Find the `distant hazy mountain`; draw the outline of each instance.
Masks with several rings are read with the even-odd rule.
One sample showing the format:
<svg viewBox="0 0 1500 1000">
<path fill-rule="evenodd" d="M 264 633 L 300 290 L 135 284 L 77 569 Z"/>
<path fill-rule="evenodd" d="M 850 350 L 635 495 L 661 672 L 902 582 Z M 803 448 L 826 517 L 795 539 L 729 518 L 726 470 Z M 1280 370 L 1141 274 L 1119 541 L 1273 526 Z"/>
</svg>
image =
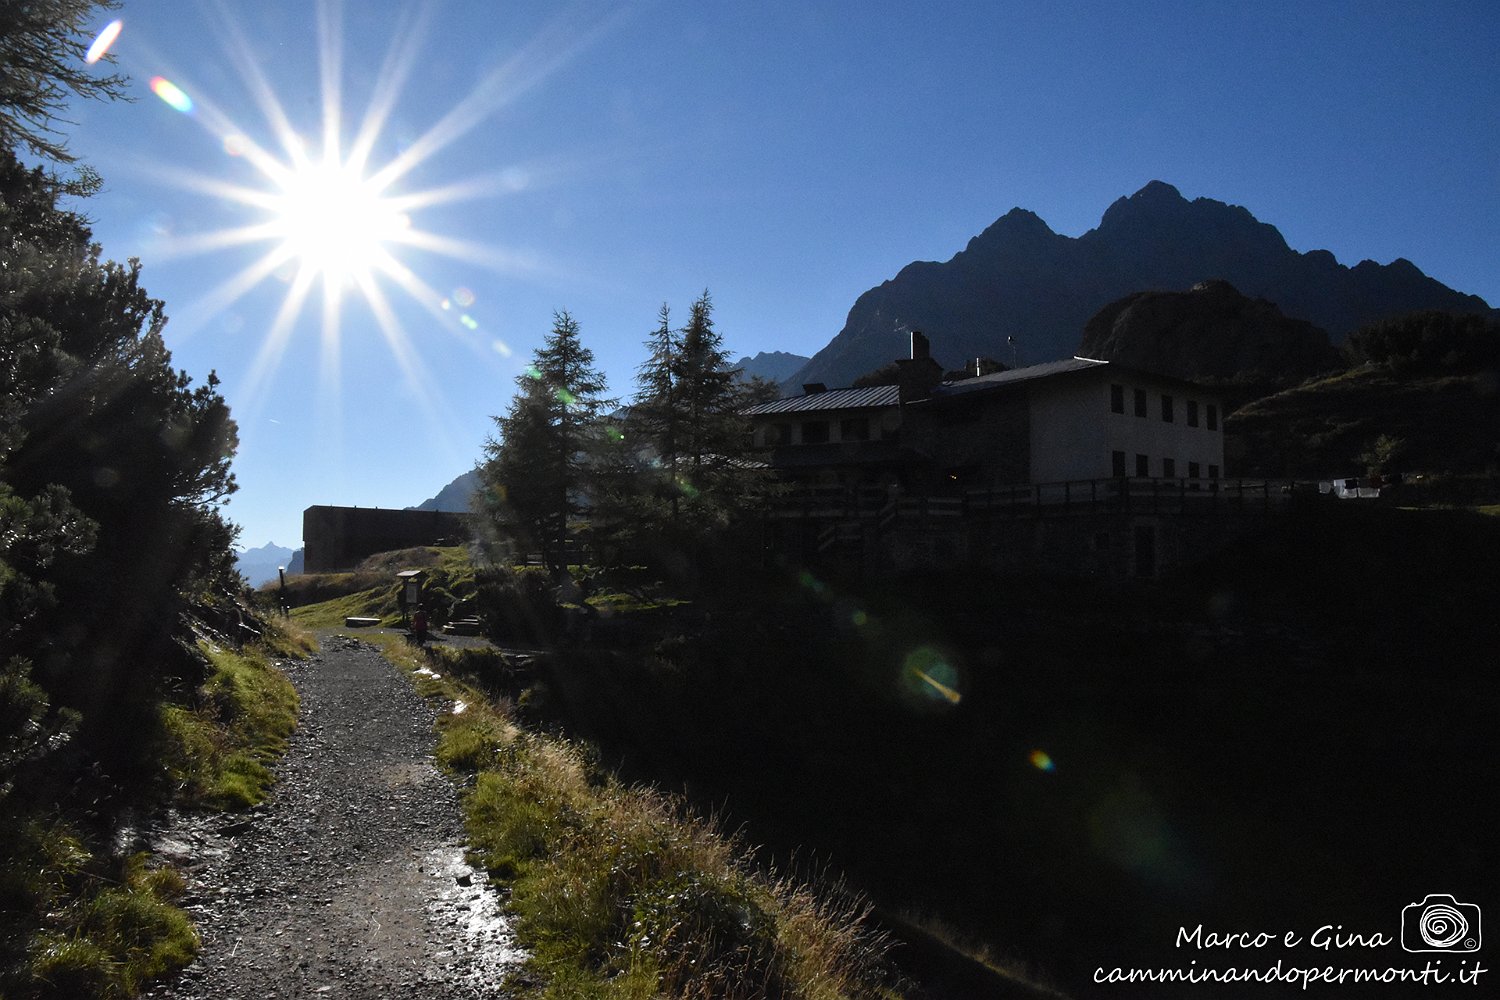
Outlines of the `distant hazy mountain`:
<svg viewBox="0 0 1500 1000">
<path fill-rule="evenodd" d="M 236 552 L 236 567 L 251 587 L 257 587 L 266 582 L 278 579 L 278 566 L 289 566 L 295 553 L 292 549 L 269 543 L 263 547 Z"/>
<path fill-rule="evenodd" d="M 469 512 L 471 496 L 479 489 L 479 480 L 477 471 L 472 470 L 459 476 L 441 489 L 437 495 L 410 509 L 430 511 L 461 512 Z"/>
<path fill-rule="evenodd" d="M 1155 180 L 1133 195 L 1111 204 L 1098 227 L 1076 238 L 1059 235 L 1034 213 L 1017 208 L 1000 218 L 946 263 L 915 262 L 857 299 L 840 334 L 783 382 L 787 386 L 819 381 L 836 387 L 907 353 L 909 330 L 920 330 L 930 338 L 933 355 L 949 368 L 980 355 L 1011 361 L 1013 347 L 1022 365 L 1071 356 L 1089 319 L 1108 304 L 1140 291 L 1184 291 L 1205 280 L 1223 279 L 1250 298 L 1273 302 L 1287 316 L 1313 323 L 1339 342 L 1349 332 L 1372 321 L 1419 309 L 1491 313 L 1485 300 L 1449 289 L 1403 258 L 1384 266 L 1368 260 L 1347 268 L 1325 249 L 1300 253 L 1289 248 L 1276 228 L 1258 221 L 1247 209 L 1204 198 L 1187 201 L 1173 186 Z"/>
<path fill-rule="evenodd" d="M 775 382 L 781 381 L 811 360 L 804 356 L 781 351 L 769 352 L 762 351 L 752 357 L 746 356 L 735 363 L 735 367 L 741 370 L 742 377 L 746 379 L 756 376 Z"/>
</svg>

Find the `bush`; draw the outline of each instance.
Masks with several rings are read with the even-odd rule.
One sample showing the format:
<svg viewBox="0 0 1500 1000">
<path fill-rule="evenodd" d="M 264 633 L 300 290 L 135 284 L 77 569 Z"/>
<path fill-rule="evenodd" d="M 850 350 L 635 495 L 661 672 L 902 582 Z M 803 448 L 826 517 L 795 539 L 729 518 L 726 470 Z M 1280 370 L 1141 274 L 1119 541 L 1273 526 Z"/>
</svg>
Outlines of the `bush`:
<svg viewBox="0 0 1500 1000">
<path fill-rule="evenodd" d="M 549 643 L 565 632 L 564 613 L 558 602 L 555 585 L 542 569 L 497 567 L 481 571 L 476 578 L 477 592 L 474 603 L 477 614 L 485 624 L 487 634 L 495 641 L 520 641 Z"/>
</svg>

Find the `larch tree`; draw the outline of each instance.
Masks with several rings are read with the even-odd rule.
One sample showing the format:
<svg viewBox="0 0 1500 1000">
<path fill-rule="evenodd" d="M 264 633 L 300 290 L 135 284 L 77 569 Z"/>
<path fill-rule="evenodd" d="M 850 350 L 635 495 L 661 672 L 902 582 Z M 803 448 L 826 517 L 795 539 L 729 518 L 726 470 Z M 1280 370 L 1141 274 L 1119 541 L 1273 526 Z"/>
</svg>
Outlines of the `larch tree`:
<svg viewBox="0 0 1500 1000">
<path fill-rule="evenodd" d="M 593 352 L 582 344 L 577 322 L 565 310 L 554 314 L 553 328 L 528 369 L 517 378 L 518 390 L 506 415 L 496 417 L 497 434 L 487 443 L 481 468 L 481 508 L 501 532 L 516 534 L 524 544 L 535 545 L 548 568 L 560 568 L 566 565 L 570 523 L 583 510 L 591 476 L 590 455 L 597 450 L 607 385 L 603 375 L 594 366 Z"/>
<path fill-rule="evenodd" d="M 643 479 L 640 500 L 649 508 L 667 508 L 674 523 L 679 516 L 678 452 L 683 435 L 684 415 L 679 405 L 678 387 L 680 382 L 681 348 L 680 332 L 671 328 L 670 306 L 663 302 L 659 312 L 659 322 L 646 342 L 648 356 L 637 372 L 637 391 L 630 410 L 627 433 L 629 440 L 646 461 L 640 472 Z"/>
<path fill-rule="evenodd" d="M 705 547 L 738 515 L 753 506 L 765 490 L 765 471 L 747 457 L 748 422 L 741 414 L 759 388 L 740 380 L 713 322 L 711 297 L 706 290 L 690 307 L 686 325 L 673 330 L 667 306 L 663 306 L 657 327 L 647 341 L 648 359 L 637 372 L 637 393 L 631 408 L 627 437 L 640 461 L 637 477 L 641 484 L 630 499 L 639 511 L 630 531 L 661 559 L 692 562 L 705 555 Z"/>
<path fill-rule="evenodd" d="M 677 448 L 678 490 L 695 512 L 695 519 L 702 526 L 724 522 L 758 495 L 759 470 L 747 460 L 749 425 L 742 412 L 749 403 L 749 390 L 732 364 L 720 333 L 713 326 L 711 294 L 706 290 L 691 305 L 687 324 L 679 332 L 674 404 L 682 424 Z"/>
</svg>

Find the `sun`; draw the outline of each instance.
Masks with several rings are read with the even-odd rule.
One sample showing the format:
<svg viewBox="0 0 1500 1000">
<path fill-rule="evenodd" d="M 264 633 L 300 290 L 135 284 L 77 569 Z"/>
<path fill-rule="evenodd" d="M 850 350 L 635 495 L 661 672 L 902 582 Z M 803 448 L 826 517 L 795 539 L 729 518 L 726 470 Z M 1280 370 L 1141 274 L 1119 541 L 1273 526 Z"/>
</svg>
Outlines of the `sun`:
<svg viewBox="0 0 1500 1000">
<path fill-rule="evenodd" d="M 366 282 L 376 270 L 389 270 L 390 248 L 411 230 L 411 219 L 350 163 L 340 163 L 335 156 L 318 161 L 306 161 L 278 176 L 267 205 L 270 215 L 269 235 L 281 241 L 281 256 L 299 261 L 304 269 L 327 280 Z"/>
<path fill-rule="evenodd" d="M 415 216 L 432 207 L 515 195 L 537 181 L 537 170 L 519 163 L 432 186 L 413 184 L 419 165 L 435 168 L 446 151 L 532 88 L 563 69 L 625 16 L 598 17 L 585 7 L 561 11 L 510 57 L 481 67 L 474 87 L 434 115 L 426 131 L 394 143 L 390 127 L 411 75 L 420 68 L 435 10 L 431 4 L 403 5 L 360 117 L 352 114 L 344 96 L 343 2 L 316 0 L 319 117 L 294 123 L 290 105 L 280 98 L 245 33 L 227 9 L 222 9 L 223 54 L 246 90 L 234 107 L 257 107 L 262 121 L 242 123 L 206 92 L 154 75 L 149 87 L 172 110 L 195 121 L 215 138 L 230 162 L 207 172 L 156 163 L 154 176 L 245 210 L 242 224 L 167 237 L 153 249 L 159 259 L 256 246 L 265 248 L 188 305 L 188 320 L 177 319 L 178 335 L 185 338 L 262 285 L 279 281 L 286 289 L 235 395 L 244 411 L 258 407 L 307 313 L 317 313 L 321 399 L 339 406 L 345 313 L 351 304 L 363 304 L 348 317 L 357 337 L 383 340 L 418 402 L 438 424 L 443 396 L 418 347 L 418 336 L 443 336 L 484 363 L 512 355 L 511 346 L 482 320 L 467 284 L 440 292 L 412 266 L 439 257 L 517 280 L 545 271 L 533 254 L 424 227 Z M 101 55 L 121 34 L 112 26 L 95 43 Z"/>
</svg>

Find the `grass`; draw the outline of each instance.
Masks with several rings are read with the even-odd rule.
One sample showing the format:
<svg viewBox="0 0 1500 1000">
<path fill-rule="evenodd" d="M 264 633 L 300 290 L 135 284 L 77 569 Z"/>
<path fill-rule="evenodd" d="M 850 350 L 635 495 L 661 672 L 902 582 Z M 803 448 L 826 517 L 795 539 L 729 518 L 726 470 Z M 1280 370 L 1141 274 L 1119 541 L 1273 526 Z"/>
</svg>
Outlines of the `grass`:
<svg viewBox="0 0 1500 1000">
<path fill-rule="evenodd" d="M 146 853 L 117 857 L 106 847 L 90 845 L 82 822 L 67 819 L 59 808 L 21 808 L 9 801 L 0 824 L 0 996 L 13 998 L 126 998 L 136 996 L 145 985 L 189 964 L 200 944 L 189 916 L 176 905 L 185 888 L 183 877 L 172 869 L 153 865 Z M 206 679 L 187 702 L 163 702 L 158 709 L 157 751 L 174 802 L 198 808 L 241 809 L 262 801 L 273 780 L 268 766 L 281 751 L 296 722 L 298 705 L 294 689 L 270 659 L 312 649 L 311 636 L 289 623 L 264 623 L 262 644 L 236 651 L 201 642 L 198 649 L 206 662 Z"/>
<path fill-rule="evenodd" d="M 161 711 L 165 739 L 164 760 L 179 795 L 189 804 L 216 809 L 245 809 L 262 801 L 274 780 L 268 766 L 285 749 L 285 742 L 297 723 L 298 698 L 289 681 L 271 665 L 262 651 L 251 648 L 236 653 L 201 641 L 200 650 L 210 663 L 210 674 L 191 704 L 164 704 Z"/>
<path fill-rule="evenodd" d="M 84 893 L 59 913 L 49 914 L 55 926 L 35 937 L 28 956 L 29 976 L 41 997 L 128 997 L 136 995 L 144 984 L 186 965 L 196 955 L 200 941 L 187 915 L 173 904 L 186 888 L 180 875 L 171 869 L 147 869 L 144 855 L 136 855 L 127 861 L 121 882 Z"/>
<path fill-rule="evenodd" d="M 1389 463 L 1394 469 L 1480 473 L 1494 466 L 1493 438 L 1487 431 L 1496 421 L 1492 374 L 1440 375 L 1395 372 L 1387 368 L 1367 365 L 1330 377 L 1315 380 L 1247 404 L 1226 419 L 1226 460 L 1236 475 L 1327 477 L 1365 474 L 1370 450 L 1383 435 L 1398 445 Z"/>
<path fill-rule="evenodd" d="M 357 591 L 319 603 L 300 607 L 294 607 L 291 613 L 292 620 L 300 626 L 309 629 L 342 628 L 348 616 L 379 617 L 383 626 L 393 626 L 399 624 L 401 619 L 392 587 L 380 586 Z"/>
<path fill-rule="evenodd" d="M 488 871 L 509 884 L 517 937 L 530 952 L 528 977 L 514 985 L 522 994 L 542 998 L 824 998 L 900 996 L 898 984 L 884 962 L 885 938 L 869 928 L 865 903 L 837 887 L 819 893 L 798 880 L 755 869 L 747 846 L 686 809 L 683 803 L 649 788 L 628 787 L 598 768 L 588 747 L 523 729 L 480 689 L 498 654 L 441 655 L 434 661 L 392 636 L 378 637 L 388 657 L 409 672 L 421 693 L 463 707 L 440 716 L 438 757 L 447 767 L 472 780 L 463 798 L 471 853 Z"/>
<path fill-rule="evenodd" d="M 396 571 L 408 569 L 424 569 L 427 575 L 423 582 L 423 599 L 437 623 L 446 619 L 449 612 L 472 600 L 477 589 L 476 570 L 465 547 L 422 547 L 377 554 L 363 561 L 352 573 L 298 575 L 289 578 L 285 594 L 292 607 L 292 619 L 306 629 L 343 628 L 345 618 L 353 616 L 378 617 L 385 628 L 401 624 Z M 261 590 L 275 599 L 276 585 L 271 584 Z"/>
</svg>

